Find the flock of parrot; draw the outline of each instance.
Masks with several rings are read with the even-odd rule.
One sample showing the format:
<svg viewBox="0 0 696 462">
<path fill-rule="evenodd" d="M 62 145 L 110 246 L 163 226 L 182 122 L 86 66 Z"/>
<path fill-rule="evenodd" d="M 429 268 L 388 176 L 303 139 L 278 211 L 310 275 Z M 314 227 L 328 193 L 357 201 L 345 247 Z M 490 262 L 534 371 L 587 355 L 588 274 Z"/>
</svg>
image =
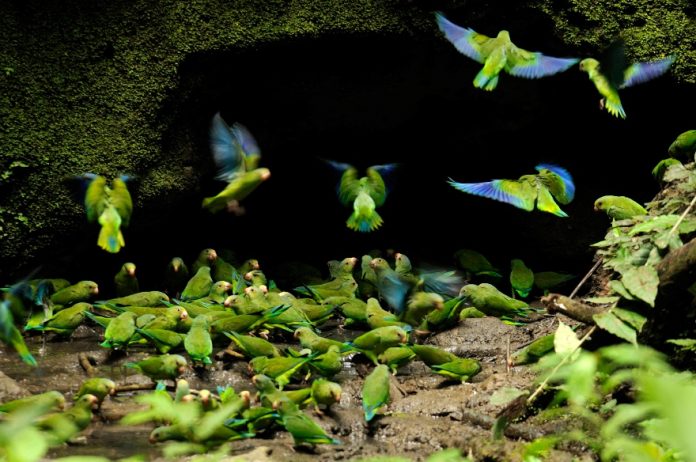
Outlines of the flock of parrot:
<svg viewBox="0 0 696 462">
<path fill-rule="evenodd" d="M 264 274 L 257 259 L 238 261 L 233 254 L 204 249 L 190 266 L 175 256 L 163 272 L 162 291 L 141 291 L 134 262 L 125 262 L 113 278 L 113 298 L 97 301 L 99 286 L 94 280 L 72 283 L 64 279 L 26 279 L 6 288 L 0 306 L 0 340 L 14 348 L 27 365 L 38 365 L 24 341 L 24 335 L 37 333 L 67 338 L 85 322 L 101 331 L 101 347 L 120 353 L 143 349 L 158 352 L 141 360 L 128 362 L 124 366 L 157 382 L 157 391 L 136 398 L 149 408 L 126 416 L 125 423 L 156 422 L 150 441 L 181 440 L 204 444 L 247 438 L 278 427 L 290 432 L 296 444 L 336 444 L 340 442 L 301 409 L 310 404 L 320 416 L 342 399 L 341 384 L 332 380 L 342 372 L 346 358 L 361 357 L 374 366 L 364 379 L 361 396 L 364 418 L 369 424 L 389 402 L 390 377 L 410 361 L 422 361 L 432 372 L 463 383 L 481 371 L 480 362 L 420 342 L 424 337 L 471 317 L 494 316 L 514 325 L 526 322 L 540 314 L 525 301 L 536 290 L 543 292 L 574 279 L 572 274 L 533 271 L 519 258 L 510 262 L 509 295 L 490 282 L 502 282 L 502 272 L 476 251 L 462 248 L 455 254 L 458 270 L 418 271 L 406 255 L 375 253 L 328 262 L 330 280 L 307 279 L 291 290 L 282 290 Z M 496 89 L 502 69 L 516 77 L 537 78 L 558 73 L 579 62 L 602 96 L 602 106 L 614 116 L 626 117 L 617 90 L 657 77 L 668 69 L 674 58 L 628 65 L 620 41 L 610 47 L 606 60 L 549 57 L 515 47 L 505 30 L 494 39 L 457 25 L 436 12 L 436 22 L 447 39 L 463 54 L 483 64 L 473 86 L 489 91 Z M 242 201 L 270 176 L 270 169 L 259 167 L 260 149 L 250 132 L 238 122 L 230 127 L 217 112 L 210 123 L 210 146 L 219 172 L 216 178 L 228 184 L 219 194 L 203 199 L 202 206 L 213 213 L 224 211 L 243 214 Z M 503 202 L 528 211 L 537 209 L 563 218 L 568 215 L 558 206 L 571 203 L 576 189 L 569 171 L 544 162 L 536 166 L 536 174 L 476 183 L 449 182 L 456 190 Z M 0 420 L 31 403 L 43 410 L 34 425 L 58 444 L 67 441 L 89 425 L 93 413 L 107 397 L 118 393 L 118 385 L 108 378 L 90 378 L 73 396 L 75 403 L 64 412 L 65 396 L 54 391 L 0 405 Z M 116 254 L 125 244 L 121 228 L 128 226 L 133 208 L 126 175 L 109 181 L 101 175 L 80 175 L 86 187 L 84 202 L 88 220 L 101 226 L 97 246 Z M 398 167 L 398 163 L 370 166 L 362 177 L 353 165 L 329 160 L 325 161 L 342 175 L 338 187 L 339 202 L 353 210 L 345 225 L 356 232 L 373 232 L 384 223 L 376 209 L 384 204 L 388 189 L 383 177 Z M 217 363 L 246 359 L 256 395 L 227 387 L 193 392 L 182 376 Z M 603 196 L 595 201 L 595 208 L 618 220 L 648 213 L 641 205 L 624 196 Z M 510 356 L 513 365 L 532 362 L 553 349 L 553 335 L 545 336 Z M 321 336 L 319 327 L 336 321 L 365 331 L 348 341 Z M 693 154 L 696 149 L 696 129 L 680 135 L 669 149 L 671 155 Z M 174 394 L 166 392 L 167 381 Z M 278 342 L 291 344 L 281 349 Z"/>
</svg>

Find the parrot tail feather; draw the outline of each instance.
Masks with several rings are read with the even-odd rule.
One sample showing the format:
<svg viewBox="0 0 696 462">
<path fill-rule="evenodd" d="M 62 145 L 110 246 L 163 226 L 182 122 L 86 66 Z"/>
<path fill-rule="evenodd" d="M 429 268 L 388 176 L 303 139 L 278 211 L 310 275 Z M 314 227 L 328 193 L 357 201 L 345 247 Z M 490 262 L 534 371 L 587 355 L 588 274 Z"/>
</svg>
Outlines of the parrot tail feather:
<svg viewBox="0 0 696 462">
<path fill-rule="evenodd" d="M 495 75 L 491 77 L 485 74 L 482 69 L 476 76 L 473 83 L 475 87 L 483 89 L 487 91 L 492 91 L 497 87 L 499 76 Z"/>
<path fill-rule="evenodd" d="M 109 225 L 110 224 L 105 224 L 101 229 L 98 239 L 98 246 L 110 253 L 117 253 L 125 244 L 125 242 L 122 233 L 119 229 Z"/>
<path fill-rule="evenodd" d="M 604 102 L 604 105 L 609 113 L 613 115 L 624 119 L 626 118 L 626 114 L 623 108 L 620 100 L 611 98 L 607 98 Z"/>
<path fill-rule="evenodd" d="M 355 212 L 349 217 L 346 223 L 351 230 L 362 232 L 368 232 L 376 230 L 382 225 L 383 221 L 381 217 L 376 211 L 372 211 L 370 214 L 366 215 Z"/>
</svg>

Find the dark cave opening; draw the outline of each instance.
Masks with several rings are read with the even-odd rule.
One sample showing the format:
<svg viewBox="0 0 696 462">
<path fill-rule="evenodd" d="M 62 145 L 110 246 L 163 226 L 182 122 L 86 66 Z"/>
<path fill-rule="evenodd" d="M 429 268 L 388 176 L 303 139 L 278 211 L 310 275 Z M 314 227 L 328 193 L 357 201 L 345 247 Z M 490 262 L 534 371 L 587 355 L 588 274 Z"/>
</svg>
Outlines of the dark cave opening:
<svg viewBox="0 0 696 462">
<path fill-rule="evenodd" d="M 162 112 L 170 127 L 163 137 L 163 151 L 187 160 L 201 187 L 184 197 L 135 208 L 131 228 L 124 230 L 127 245 L 119 255 L 105 255 L 95 247 L 92 253 L 114 274 L 123 261 L 134 260 L 142 269 L 139 274 L 161 274 L 168 260 L 177 254 L 189 261 L 204 247 L 231 248 L 244 257 L 258 257 L 273 279 L 273 265 L 286 260 L 303 260 L 323 268 L 326 260 L 361 255 L 374 248 L 395 249 L 421 262 L 451 266 L 453 252 L 463 246 L 481 251 L 506 273 L 511 258 L 523 258 L 532 269 L 583 273 L 592 263 L 591 243 L 602 239 L 610 219 L 593 211 L 593 200 L 604 194 L 626 195 L 647 203 L 659 189 L 650 173 L 676 135 L 689 128 L 680 102 L 694 97 L 692 89 L 676 85 L 669 75 L 621 92 L 628 119 L 620 120 L 599 109 L 599 93 L 576 66 L 563 73 L 534 81 L 502 74 L 497 90 L 488 92 L 473 88 L 472 79 L 482 66 L 460 54 L 440 36 L 333 36 L 313 39 L 298 39 L 262 45 L 252 50 L 191 55 L 180 67 L 180 85 Z M 219 110 L 229 123 L 240 121 L 255 135 L 262 152 L 261 166 L 270 168 L 272 177 L 243 202 L 247 215 L 210 214 L 199 207 L 202 197 L 218 193 L 225 185 L 214 180 L 215 170 L 208 145 L 208 128 L 212 115 Z M 461 193 L 445 183 L 449 177 L 466 183 L 531 174 L 539 162 L 557 163 L 572 172 L 577 188 L 576 200 L 563 208 L 570 216 L 564 219 L 537 211 L 529 213 L 505 204 Z M 355 233 L 344 226 L 351 210 L 339 204 L 335 190 L 339 176 L 318 159 L 324 158 L 350 163 L 361 169 L 386 162 L 399 162 L 385 205 L 378 210 L 385 224 L 375 233 Z"/>
</svg>

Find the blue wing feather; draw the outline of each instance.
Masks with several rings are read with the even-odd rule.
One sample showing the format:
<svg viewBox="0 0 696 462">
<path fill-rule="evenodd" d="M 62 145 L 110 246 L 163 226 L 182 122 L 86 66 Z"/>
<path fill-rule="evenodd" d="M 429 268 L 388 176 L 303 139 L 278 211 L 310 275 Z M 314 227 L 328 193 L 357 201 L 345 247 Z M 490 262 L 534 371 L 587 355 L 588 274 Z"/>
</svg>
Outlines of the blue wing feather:
<svg viewBox="0 0 696 462">
<path fill-rule="evenodd" d="M 485 62 L 481 54 L 477 48 L 473 46 L 471 39 L 477 35 L 482 35 L 476 33 L 474 30 L 459 26 L 446 19 L 441 12 L 435 12 L 436 20 L 440 29 L 448 40 L 453 44 L 458 51 L 472 59 L 473 59 L 481 63 Z"/>
<path fill-rule="evenodd" d="M 224 121 L 219 112 L 213 117 L 210 130 L 210 146 L 213 154 L 214 160 L 219 169 L 216 179 L 225 181 L 229 181 L 244 170 L 244 155 L 239 141 L 234 133 Z"/>
<path fill-rule="evenodd" d="M 531 79 L 539 78 L 567 70 L 570 67 L 577 63 L 580 60 L 576 58 L 559 58 L 542 55 L 542 53 L 536 52 L 533 59 L 524 62 L 510 68 L 508 72 L 512 75 L 519 77 Z"/>
<path fill-rule="evenodd" d="M 488 182 L 472 183 L 460 183 L 453 180 L 449 179 L 448 183 L 458 190 L 471 194 L 507 203 L 519 208 L 530 211 L 534 208 L 534 203 L 528 204 L 521 198 L 508 193 L 503 190 L 501 186 L 504 181 L 511 181 L 509 180 L 493 180 Z"/>
<path fill-rule="evenodd" d="M 255 139 L 246 127 L 239 123 L 235 123 L 232 128 L 232 133 L 236 138 L 238 143 L 241 148 L 243 155 L 247 157 L 251 155 L 260 155 L 260 149 Z"/>
<path fill-rule="evenodd" d="M 635 63 L 627 68 L 624 73 L 624 80 L 620 87 L 621 88 L 629 87 L 636 84 L 642 83 L 657 77 L 666 72 L 674 61 L 674 56 L 669 56 L 669 57 L 656 61 L 640 63 Z"/>
</svg>

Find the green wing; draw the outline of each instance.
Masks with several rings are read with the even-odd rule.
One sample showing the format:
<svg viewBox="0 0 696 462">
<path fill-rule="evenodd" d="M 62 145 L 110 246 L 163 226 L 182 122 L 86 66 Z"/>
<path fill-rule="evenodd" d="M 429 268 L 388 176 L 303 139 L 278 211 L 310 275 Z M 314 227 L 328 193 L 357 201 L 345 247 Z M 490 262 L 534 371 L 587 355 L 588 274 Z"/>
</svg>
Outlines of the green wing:
<svg viewBox="0 0 696 462">
<path fill-rule="evenodd" d="M 117 211 L 121 218 L 123 227 L 128 226 L 133 206 L 131 197 L 125 182 L 122 178 L 115 178 L 112 183 L 112 188 L 110 196 L 111 203 Z"/>
<path fill-rule="evenodd" d="M 343 174 L 339 186 L 339 191 L 338 193 L 339 199 L 342 204 L 347 206 L 352 205 L 352 203 L 360 191 L 360 181 L 358 177 L 358 173 L 356 167 L 350 166 Z"/>
<path fill-rule="evenodd" d="M 105 208 L 107 196 L 106 185 L 106 178 L 98 175 L 92 179 L 87 188 L 84 202 L 87 214 L 88 221 L 96 221 Z"/>
</svg>

